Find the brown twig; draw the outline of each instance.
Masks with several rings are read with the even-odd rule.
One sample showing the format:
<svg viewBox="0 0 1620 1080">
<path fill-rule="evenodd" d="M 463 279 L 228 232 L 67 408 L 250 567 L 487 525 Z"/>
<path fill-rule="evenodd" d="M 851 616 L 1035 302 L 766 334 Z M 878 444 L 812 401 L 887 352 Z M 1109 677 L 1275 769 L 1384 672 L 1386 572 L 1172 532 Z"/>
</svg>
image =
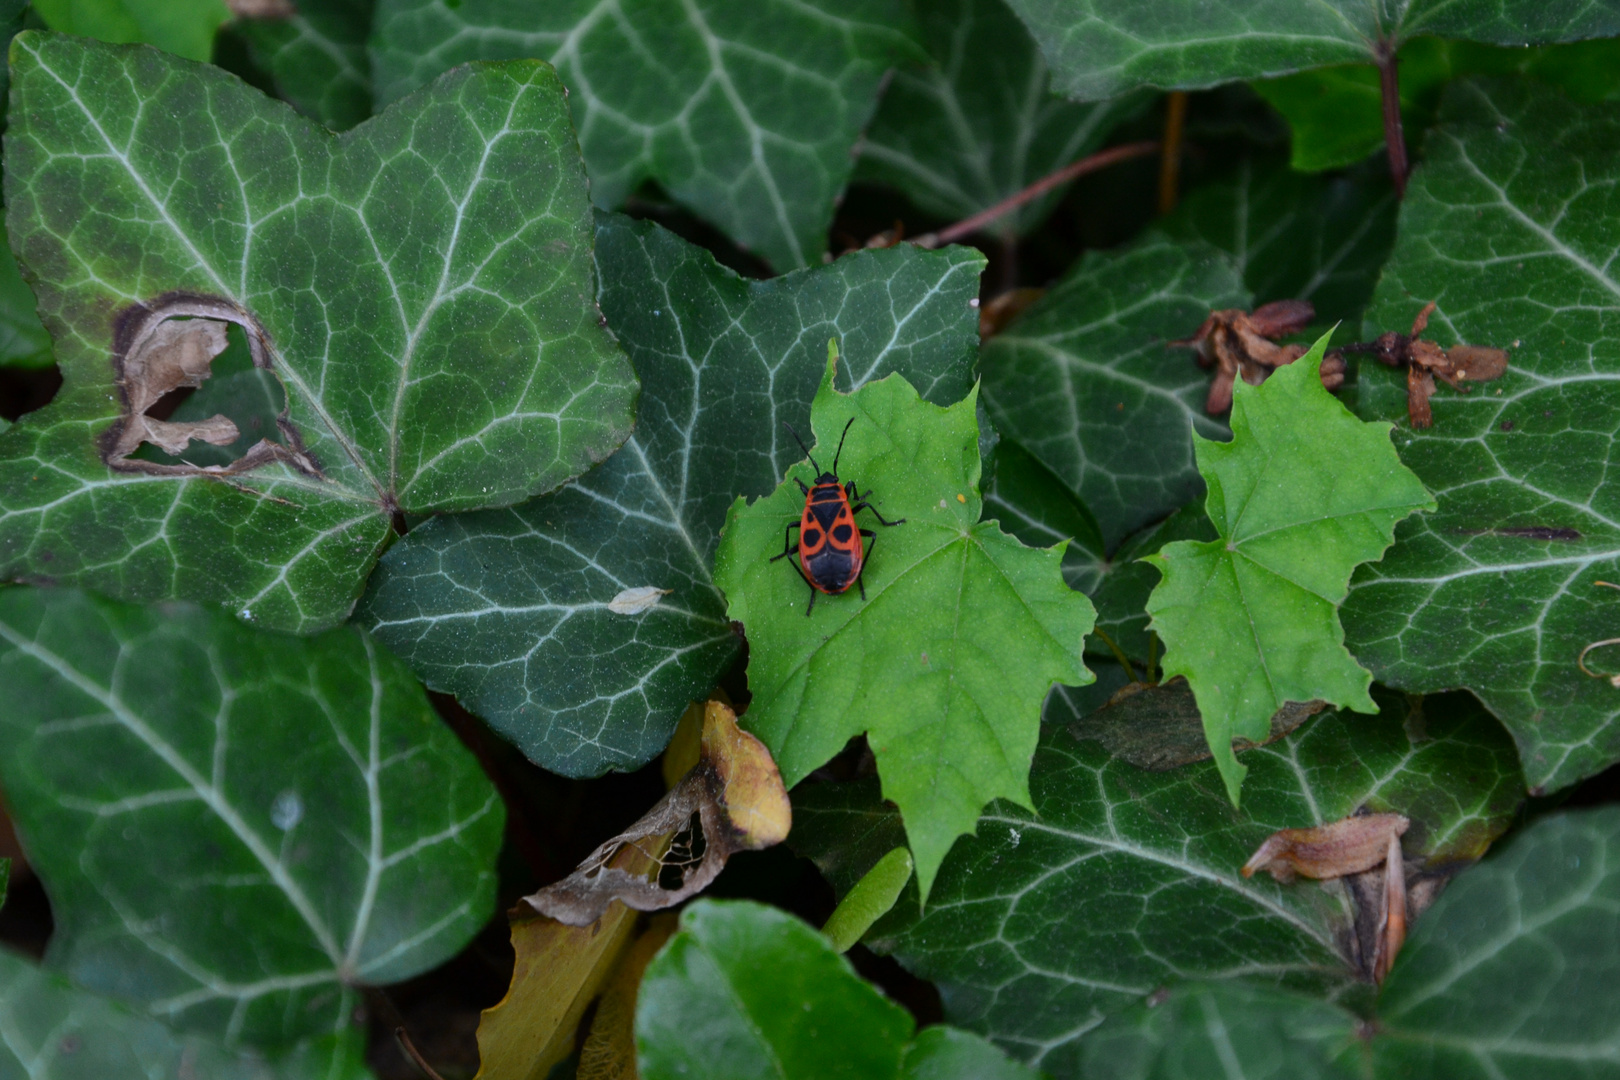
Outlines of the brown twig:
<svg viewBox="0 0 1620 1080">
<path fill-rule="evenodd" d="M 1189 95 L 1184 91 L 1174 91 L 1167 96 L 1167 110 L 1161 156 L 1158 193 L 1158 209 L 1161 216 L 1173 210 L 1178 200 L 1178 181 L 1182 139 Z"/>
<path fill-rule="evenodd" d="M 1400 109 L 1396 51 L 1392 42 L 1379 43 L 1378 51 L 1384 130 L 1390 169 L 1397 199 L 1403 199 L 1409 172 L 1409 166 Z"/>
<path fill-rule="evenodd" d="M 1158 150 L 1159 142 L 1145 141 L 1107 149 L 1079 160 L 1041 179 L 991 207 L 944 229 L 917 237 L 912 243 L 927 249 L 937 248 L 978 231 L 989 223 L 1039 197 L 1054 188 L 1087 174 L 1120 162 L 1152 154 Z"/>
<path fill-rule="evenodd" d="M 405 1027 L 401 1026 L 396 1028 L 394 1033 L 397 1041 L 403 1050 L 424 1074 L 431 1080 L 445 1080 L 442 1076 L 429 1064 L 416 1048 L 410 1038 Z"/>
</svg>

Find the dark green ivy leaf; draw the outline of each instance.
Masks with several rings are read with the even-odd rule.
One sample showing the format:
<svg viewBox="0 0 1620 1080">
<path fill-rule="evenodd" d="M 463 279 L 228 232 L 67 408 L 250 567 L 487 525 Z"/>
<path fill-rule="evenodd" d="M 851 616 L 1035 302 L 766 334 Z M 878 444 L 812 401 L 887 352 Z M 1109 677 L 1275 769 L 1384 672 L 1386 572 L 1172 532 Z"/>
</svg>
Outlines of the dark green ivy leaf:
<svg viewBox="0 0 1620 1080">
<path fill-rule="evenodd" d="M 271 73 L 278 93 L 301 112 L 338 131 L 352 127 L 371 115 L 372 101 L 371 67 L 366 45 L 372 22 L 374 0 L 298 0 L 294 14 L 279 18 L 239 20 L 234 29 L 245 38 L 258 62 Z"/>
<path fill-rule="evenodd" d="M 933 59 L 927 67 L 903 66 L 896 71 L 861 145 L 855 179 L 885 182 L 902 191 L 919 209 L 947 220 L 964 219 L 1003 200 L 1051 172 L 1098 149 L 1114 127 L 1142 112 L 1153 99 L 1146 93 L 1094 104 L 1069 103 L 1050 94 L 1045 63 L 1026 29 L 1001 0 L 923 0 L 917 5 L 922 37 Z M 1061 187 L 1004 216 L 988 228 L 1012 238 L 1037 226 L 1062 196 Z"/>
<path fill-rule="evenodd" d="M 1323 0 L 1310 4 L 1271 0 L 1232 0 L 1214 5 L 1201 0 L 1008 0 L 1034 34 L 1052 68 L 1055 86 L 1078 101 L 1104 99 L 1141 86 L 1194 89 L 1238 79 L 1256 79 L 1308 68 L 1376 59 L 1376 50 L 1422 35 L 1515 46 L 1620 35 L 1620 2 L 1549 3 L 1544 0 L 1493 0 L 1468 4 L 1444 0 L 1415 0 L 1397 5 L 1376 5 L 1357 0 Z"/>
<path fill-rule="evenodd" d="M 1210 375 L 1197 366 L 1189 350 L 1168 347 L 1166 342 L 1191 335 L 1214 308 L 1247 307 L 1249 296 L 1226 256 L 1204 244 L 1175 242 L 1156 232 L 1121 252 L 1088 252 L 1069 273 L 1013 325 L 987 342 L 982 353 L 984 399 L 992 420 L 1003 435 L 1024 447 L 1077 495 L 1094 516 L 1109 550 L 1128 534 L 1166 516 L 1203 490 L 1193 457 L 1193 431 L 1211 437 L 1226 435 L 1225 422 L 1204 413 Z"/>
<path fill-rule="evenodd" d="M 1505 377 L 1463 395 L 1444 387 L 1433 398 L 1434 425 L 1418 432 L 1408 426 L 1404 375 L 1367 362 L 1361 366 L 1358 409 L 1363 416 L 1394 421 L 1401 457 L 1436 495 L 1438 511 L 1404 524 L 1384 562 L 1361 570 L 1343 610 L 1348 644 L 1380 681 L 1417 691 L 1466 686 L 1497 714 L 1517 738 L 1531 786 L 1560 788 L 1620 760 L 1620 689 L 1578 667 L 1583 647 L 1620 635 L 1620 594 L 1597 583 L 1620 581 L 1620 488 L 1614 468 L 1620 409 L 1620 253 L 1613 191 L 1620 180 L 1620 116 L 1612 106 L 1586 107 L 1530 80 L 1454 83 L 1402 208 L 1399 238 L 1362 332 L 1406 331 L 1425 301 L 1438 303 L 1429 334 L 1441 346 L 1461 342 L 1509 349 L 1512 363 Z M 1616 650 L 1603 647 L 1585 658 L 1597 675 L 1618 671 Z"/>
<path fill-rule="evenodd" d="M 252 1054 L 224 1050 L 214 1038 L 176 1035 L 161 1024 L 105 998 L 80 989 L 6 950 L 0 952 L 0 1077 L 48 1080 L 123 1080 L 127 1078 L 173 1078 L 207 1080 L 370 1080 L 360 1039 L 348 1036 L 314 1040 L 271 1062 Z"/>
<path fill-rule="evenodd" d="M 301 639 L 253 630 L 226 615 L 179 603 L 144 609 L 61 589 L 0 589 L 0 678 L 10 703 L 0 719 L 0 780 L 30 861 L 47 887 L 55 923 L 47 964 L 90 990 L 137 1002 L 153 1015 L 183 1030 L 223 1033 L 227 1043 L 279 1047 L 346 1028 L 362 985 L 397 981 L 428 970 L 457 953 L 490 917 L 504 812 L 475 759 L 436 717 L 410 671 L 360 631 L 347 628 Z"/>
<path fill-rule="evenodd" d="M 546 64 L 523 62 L 468 66 L 339 138 L 221 72 L 142 47 L 115 46 L 27 31 L 13 45 L 16 111 L 6 145 L 6 192 L 12 240 L 41 304 L 66 380 L 55 401 L 6 433 L 0 455 L 0 577 L 52 578 L 139 600 L 178 596 L 218 603 L 277 628 L 313 630 L 345 617 L 396 515 L 510 504 L 556 486 L 606 456 L 628 433 L 636 380 L 596 309 L 590 205 L 559 82 Z M 117 442 L 144 421 L 124 413 L 173 356 L 151 344 L 197 315 L 246 328 L 256 357 L 285 387 L 288 412 L 263 454 L 222 472 L 151 464 L 119 455 Z"/>
<path fill-rule="evenodd" d="M 655 180 L 679 202 L 782 271 L 812 264 L 824 250 L 834 207 L 854 167 L 851 150 L 872 115 L 886 68 L 921 51 L 908 37 L 912 22 L 901 0 L 625 0 L 609 9 L 592 0 L 539 4 L 526 0 L 380 0 L 372 39 L 377 101 L 389 103 L 466 60 L 540 56 L 554 63 L 572 95 L 570 102 L 598 207 L 616 208 L 647 179 Z"/>
<path fill-rule="evenodd" d="M 912 888 L 864 940 L 940 986 L 948 1021 L 984 1033 L 1004 1048 L 1059 1077 L 1079 1077 L 1085 1033 L 1170 980 L 1250 977 L 1271 985 L 1344 994 L 1358 984 L 1365 959 L 1347 952 L 1354 905 L 1342 882 L 1279 884 L 1263 874 L 1245 880 L 1237 871 L 1274 829 L 1325 824 L 1359 809 L 1405 813 L 1413 822 L 1404 840 L 1406 854 L 1438 867 L 1477 857 L 1513 821 L 1521 776 L 1512 746 L 1498 725 L 1466 694 L 1424 699 L 1421 716 L 1409 713 L 1405 699 L 1390 695 L 1377 718 L 1324 712 L 1283 740 L 1242 753 L 1250 772 L 1241 815 L 1228 804 L 1217 769 L 1209 761 L 1151 773 L 1114 758 L 1079 725 L 1045 730 L 1030 778 L 1033 813 L 999 801 L 981 818 L 976 836 L 957 841 L 921 914 Z M 894 810 L 883 805 L 874 783 L 807 784 L 795 791 L 793 845 L 823 866 L 839 890 L 847 889 L 900 834 Z"/>
<path fill-rule="evenodd" d="M 1542 1080 L 1549 1077 L 1610 1078 L 1620 1046 L 1620 995 L 1613 975 L 1620 962 L 1615 916 L 1620 904 L 1620 811 L 1611 808 L 1550 817 L 1527 830 L 1499 854 L 1460 875 L 1418 921 L 1369 1018 L 1355 1015 L 1340 1005 L 1240 982 L 1185 986 L 1168 990 L 1112 1018 L 1081 1043 L 1082 1075 L 1089 1080 L 1190 1080 L 1211 1076 L 1300 1080 L 1405 1080 L 1416 1076 L 1464 1080 Z"/>
<path fill-rule="evenodd" d="M 802 452 L 782 422 L 805 432 L 829 337 L 841 340 L 849 358 L 838 384 L 850 389 L 899 371 L 939 403 L 957 400 L 969 390 L 977 336 L 974 301 L 983 257 L 960 246 L 931 254 L 909 246 L 851 254 L 832 264 L 756 283 L 720 267 L 709 254 L 653 224 L 604 215 L 597 236 L 602 305 L 644 385 L 637 430 L 619 454 L 559 493 L 507 510 L 441 518 L 414 530 L 383 558 L 359 617 L 436 688 L 448 690 L 547 768 L 575 776 L 641 765 L 662 750 L 687 702 L 707 694 L 740 647 L 709 571 L 727 508 L 738 494 L 766 494 Z M 610 605 L 627 589 L 672 590 L 642 611 L 615 611 Z"/>
</svg>

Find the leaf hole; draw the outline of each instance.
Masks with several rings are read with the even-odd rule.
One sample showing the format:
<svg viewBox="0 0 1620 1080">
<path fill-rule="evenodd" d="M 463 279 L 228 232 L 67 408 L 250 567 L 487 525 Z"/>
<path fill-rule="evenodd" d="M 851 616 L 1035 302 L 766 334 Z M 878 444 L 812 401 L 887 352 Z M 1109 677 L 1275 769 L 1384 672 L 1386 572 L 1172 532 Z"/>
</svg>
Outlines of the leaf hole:
<svg viewBox="0 0 1620 1080">
<path fill-rule="evenodd" d="M 267 334 L 254 316 L 225 299 L 189 294 L 169 294 L 149 304 L 131 305 L 116 320 L 113 359 L 124 415 L 103 440 L 103 458 L 113 469 L 165 474 L 235 474 L 278 461 L 310 475 L 321 475 L 288 418 L 286 390 L 275 368 Z"/>
</svg>

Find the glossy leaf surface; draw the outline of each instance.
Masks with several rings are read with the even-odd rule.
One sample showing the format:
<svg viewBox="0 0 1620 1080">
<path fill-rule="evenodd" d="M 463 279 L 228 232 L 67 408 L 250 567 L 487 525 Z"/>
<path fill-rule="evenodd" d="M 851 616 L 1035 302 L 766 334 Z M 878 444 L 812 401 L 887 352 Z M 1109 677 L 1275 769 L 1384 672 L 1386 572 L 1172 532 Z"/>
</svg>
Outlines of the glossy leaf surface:
<svg viewBox="0 0 1620 1080">
<path fill-rule="evenodd" d="M 750 282 L 717 265 L 709 254 L 653 224 L 606 215 L 597 234 L 602 305 L 644 385 L 637 430 L 618 455 L 557 494 L 506 510 L 442 518 L 415 529 L 383 559 L 359 617 L 436 688 L 451 691 L 546 768 L 576 776 L 638 766 L 662 750 L 687 702 L 705 696 L 732 662 L 739 647 L 710 568 L 728 505 L 738 494 L 763 495 L 802 454 L 783 421 L 807 434 L 810 408 L 830 337 L 840 340 L 850 358 L 838 378 L 846 389 L 898 371 L 942 404 L 968 392 L 977 337 L 974 300 L 982 258 L 963 247 L 930 254 L 911 247 L 865 252 L 765 282 Z M 616 596 L 643 586 L 672 591 L 641 612 L 612 610 Z"/>
<path fill-rule="evenodd" d="M 1247 307 L 1249 295 L 1226 257 L 1206 245 L 1176 243 L 1154 232 L 1121 252 L 1088 252 L 1066 276 L 1012 326 L 986 343 L 982 356 L 984 401 L 996 428 L 1028 450 L 1079 496 L 1096 520 L 1108 549 L 1129 533 L 1162 518 L 1197 495 L 1203 486 L 1194 461 L 1192 431 L 1211 438 L 1226 433 L 1224 422 L 1203 412 L 1210 376 L 1196 365 L 1189 350 L 1167 347 L 1167 342 L 1191 335 L 1213 308 Z"/>
<path fill-rule="evenodd" d="M 1455 83 L 1403 206 L 1399 239 L 1363 331 L 1406 330 L 1423 302 L 1436 301 L 1430 336 L 1441 346 L 1461 342 L 1509 349 L 1508 374 L 1466 396 L 1444 387 L 1433 397 L 1434 427 L 1419 432 L 1408 427 L 1404 379 L 1372 362 L 1361 366 L 1358 412 L 1366 418 L 1395 421 L 1400 455 L 1436 496 L 1438 511 L 1404 524 L 1384 562 L 1361 570 L 1343 613 L 1350 647 L 1381 681 L 1416 691 L 1462 686 L 1472 689 L 1516 735 L 1532 787 L 1559 788 L 1620 760 L 1620 690 L 1582 672 L 1575 662 L 1586 645 L 1620 635 L 1615 591 L 1595 583 L 1620 580 L 1620 487 L 1609 467 L 1620 422 L 1620 240 L 1614 232 L 1613 186 L 1620 177 L 1620 121 L 1610 107 L 1584 107 L 1532 82 Z M 1587 667 L 1601 676 L 1620 669 L 1613 648 L 1587 655 Z"/>
<path fill-rule="evenodd" d="M 1231 443 L 1197 442 L 1198 462 L 1209 485 L 1204 507 L 1219 536 L 1214 542 L 1176 541 L 1148 558 L 1165 576 L 1146 603 L 1152 628 L 1164 642 L 1163 676 L 1184 675 L 1195 694 L 1210 747 L 1236 806 L 1244 772 L 1230 749 L 1233 738 L 1265 739 L 1273 714 L 1289 702 L 1320 701 L 1372 713 L 1371 676 L 1346 650 L 1337 611 L 1356 565 L 1382 556 L 1400 519 L 1435 505 L 1421 481 L 1402 465 L 1389 438 L 1390 426 L 1360 421 L 1322 387 L 1319 371 L 1326 336 L 1305 357 L 1278 369 L 1257 389 L 1239 381 L 1233 400 Z"/>
<path fill-rule="evenodd" d="M 302 112 L 336 131 L 352 127 L 371 115 L 372 95 L 370 61 L 366 47 L 372 21 L 374 0 L 299 0 L 293 15 L 269 19 L 244 19 L 236 25 L 261 64 L 270 71 L 279 94 Z"/>
<path fill-rule="evenodd" d="M 1421 723 L 1393 696 L 1376 718 L 1325 712 L 1287 739 L 1242 754 L 1249 771 L 1242 814 L 1232 810 L 1213 762 L 1149 773 L 1110 756 L 1079 724 L 1045 729 L 1030 780 L 1034 813 L 998 802 L 950 853 L 921 916 L 911 890 L 865 940 L 873 948 L 894 953 L 909 969 L 940 984 L 948 1021 L 986 1034 L 1003 1047 L 1058 1077 L 1078 1076 L 1086 1032 L 1166 983 L 1178 980 L 1248 978 L 1309 991 L 1343 993 L 1358 976 L 1341 938 L 1354 914 L 1350 898 L 1338 882 L 1281 886 L 1264 875 L 1244 879 L 1238 868 L 1274 829 L 1326 823 L 1362 807 L 1411 817 L 1404 850 L 1438 864 L 1476 857 L 1511 823 L 1518 801 L 1519 773 L 1511 745 L 1497 724 L 1464 695 L 1425 699 Z M 900 824 L 869 781 L 851 784 L 809 784 L 795 791 L 793 846 L 820 865 L 842 892 L 893 843 Z"/>
<path fill-rule="evenodd" d="M 1094 104 L 1071 103 L 1051 95 L 1045 63 L 1028 32 L 1002 0 L 925 0 L 917 5 L 921 34 L 933 61 L 925 67 L 907 63 L 896 70 L 861 144 L 855 179 L 886 182 L 904 193 L 918 208 L 949 221 L 966 218 L 997 203 L 1061 167 L 1098 149 L 1116 125 L 1142 112 L 1152 101 L 1146 93 Z M 1037 226 L 1063 194 L 1060 188 L 997 220 L 988 230 L 1013 237 Z"/>
<path fill-rule="evenodd" d="M 805 511 L 800 483 L 814 483 L 817 471 L 802 461 L 775 492 L 750 504 L 740 497 L 730 511 L 716 561 L 716 580 L 727 596 L 729 616 L 743 623 L 750 645 L 748 680 L 752 699 L 744 723 L 768 745 L 790 787 L 838 753 L 852 736 L 866 732 L 888 795 L 906 814 L 907 835 L 924 895 L 955 837 L 972 830 L 983 805 L 998 797 L 1027 804 L 1027 768 L 1037 737 L 1041 703 L 1053 684 L 1083 685 L 1093 680 L 1080 659 L 1093 614 L 1090 603 L 1062 581 L 1062 548 L 1028 549 L 991 522 L 980 522 L 978 429 L 974 394 L 945 409 L 921 400 L 905 380 L 895 375 L 845 395 L 833 390 L 831 363 L 812 408 L 816 455 L 826 469 L 842 440 L 840 475 L 871 494 L 876 514 L 860 511 L 855 522 L 864 529 L 879 516 L 904 524 L 874 528 L 863 570 L 863 586 L 832 597 L 812 593 L 798 567 L 770 557 L 785 549 L 784 529 Z"/>
<path fill-rule="evenodd" d="M 1551 4 L 1538 0 L 1495 0 L 1489 3 L 1456 3 L 1449 0 L 1411 0 L 1402 4 L 1374 5 L 1355 0 L 1329 0 L 1305 5 L 1284 0 L 1242 0 L 1214 5 L 1185 0 L 1009 0 L 1037 38 L 1052 68 L 1056 88 L 1079 101 L 1106 98 L 1140 86 L 1193 89 L 1237 79 L 1252 79 L 1331 64 L 1354 63 L 1374 59 L 1379 42 L 1398 45 L 1418 34 L 1512 46 L 1620 35 L 1620 5 L 1612 0 Z"/>
<path fill-rule="evenodd" d="M 504 505 L 554 487 L 608 454 L 627 434 L 636 385 L 628 362 L 601 325 L 595 303 L 591 212 L 559 82 L 538 62 L 468 67 L 339 139 L 213 67 L 192 65 L 159 52 L 26 31 L 13 46 L 14 93 L 19 104 L 7 137 L 7 204 L 13 245 L 29 270 L 67 382 L 53 403 L 7 433 L 0 458 L 0 576 L 44 575 L 138 600 L 177 596 L 219 603 L 279 629 L 314 630 L 345 617 L 396 514 Z M 157 471 L 112 453 L 128 426 L 135 357 L 175 316 L 200 314 L 243 326 L 286 391 L 289 414 L 268 457 L 221 476 L 182 466 Z"/>
<path fill-rule="evenodd" d="M 783 272 L 810 264 L 823 252 L 834 205 L 854 166 L 849 152 L 876 107 L 881 77 L 892 63 L 920 52 L 906 36 L 912 23 L 898 0 L 704 0 L 681 4 L 658 0 L 577 0 L 542 5 L 522 0 L 380 0 L 371 44 L 379 103 L 391 102 L 466 60 L 538 57 L 551 61 L 572 93 L 570 103 L 598 205 L 614 209 L 647 178 Z"/>
<path fill-rule="evenodd" d="M 490 917 L 504 809 L 473 757 L 437 718 L 408 670 L 362 633 L 348 628 L 307 639 L 266 634 L 220 614 L 185 605 L 140 608 L 64 590 L 0 589 L 0 672 L 11 703 L 0 721 L 0 778 L 30 859 L 49 892 L 54 920 L 49 964 L 89 989 L 135 1001 L 167 1023 L 261 1046 L 280 1046 L 345 1027 L 360 984 L 393 982 L 430 969 L 459 951 Z"/>
</svg>

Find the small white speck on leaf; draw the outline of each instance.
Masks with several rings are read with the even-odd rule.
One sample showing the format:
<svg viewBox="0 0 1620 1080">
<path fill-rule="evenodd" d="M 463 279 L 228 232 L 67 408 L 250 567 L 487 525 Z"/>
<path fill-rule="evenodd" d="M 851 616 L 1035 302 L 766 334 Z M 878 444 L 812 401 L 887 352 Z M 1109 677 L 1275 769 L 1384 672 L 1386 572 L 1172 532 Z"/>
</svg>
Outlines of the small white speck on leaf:
<svg viewBox="0 0 1620 1080">
<path fill-rule="evenodd" d="M 626 615 L 634 615 L 643 612 L 659 603 L 662 596 L 670 594 L 673 590 L 663 589 L 653 586 L 643 586 L 620 591 L 607 606 L 609 610 L 617 614 Z"/>
<path fill-rule="evenodd" d="M 271 822 L 275 827 L 284 832 L 289 831 L 301 821 L 304 810 L 301 799 L 297 793 L 291 790 L 284 790 L 276 796 L 271 809 Z"/>
</svg>

